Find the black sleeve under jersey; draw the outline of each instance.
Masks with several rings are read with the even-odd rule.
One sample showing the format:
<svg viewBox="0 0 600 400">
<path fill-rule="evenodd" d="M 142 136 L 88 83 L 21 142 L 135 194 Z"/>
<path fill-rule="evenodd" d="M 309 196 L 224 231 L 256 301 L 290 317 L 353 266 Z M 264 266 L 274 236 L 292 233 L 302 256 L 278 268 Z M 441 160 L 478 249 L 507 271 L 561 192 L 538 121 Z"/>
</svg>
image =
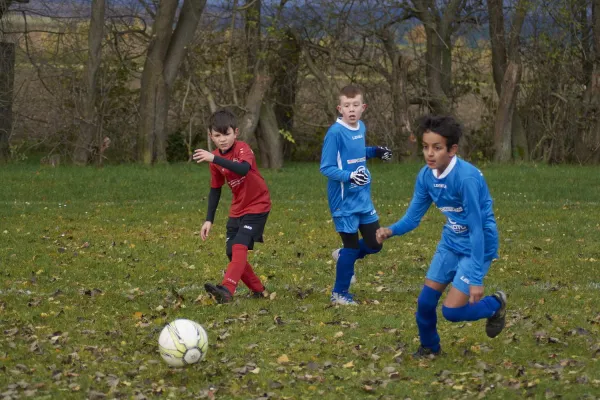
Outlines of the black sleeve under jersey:
<svg viewBox="0 0 600 400">
<path fill-rule="evenodd" d="M 250 164 L 246 161 L 238 162 L 234 162 L 218 156 L 215 156 L 213 162 L 214 163 L 235 173 L 239 175 L 244 176 L 249 172 L 250 168 Z"/>
<path fill-rule="evenodd" d="M 221 194 L 221 188 L 213 188 L 211 187 L 208 198 L 208 203 L 206 221 L 214 222 L 215 215 L 220 198 Z"/>
</svg>

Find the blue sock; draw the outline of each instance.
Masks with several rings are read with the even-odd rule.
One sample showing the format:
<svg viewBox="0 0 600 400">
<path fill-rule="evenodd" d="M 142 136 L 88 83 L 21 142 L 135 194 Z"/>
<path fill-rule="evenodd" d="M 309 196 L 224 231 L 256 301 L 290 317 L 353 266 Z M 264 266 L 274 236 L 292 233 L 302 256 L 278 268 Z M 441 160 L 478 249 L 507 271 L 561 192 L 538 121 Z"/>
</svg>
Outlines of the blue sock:
<svg viewBox="0 0 600 400">
<path fill-rule="evenodd" d="M 350 285 L 350 281 L 354 273 L 354 266 L 359 253 L 359 249 L 343 248 L 340 251 L 336 266 L 336 277 L 333 292 L 342 293 L 347 293 Z"/>
<path fill-rule="evenodd" d="M 443 316 L 448 320 L 452 322 L 471 321 L 492 317 L 500 307 L 499 301 L 494 296 L 487 296 L 473 304 L 468 304 L 462 307 L 454 308 L 443 306 L 442 311 Z"/>
<path fill-rule="evenodd" d="M 437 318 L 436 308 L 442 293 L 435 290 L 427 286 L 424 286 L 417 300 L 417 305 L 416 320 L 419 332 L 420 341 L 422 346 L 430 349 L 434 352 L 438 352 L 440 349 L 440 338 L 436 328 Z"/>
<path fill-rule="evenodd" d="M 364 239 L 360 239 L 359 242 L 359 251 L 357 259 L 363 259 L 366 255 L 378 253 L 381 249 L 382 247 L 376 248 L 378 249 L 373 249 L 367 246 L 365 243 Z"/>
</svg>

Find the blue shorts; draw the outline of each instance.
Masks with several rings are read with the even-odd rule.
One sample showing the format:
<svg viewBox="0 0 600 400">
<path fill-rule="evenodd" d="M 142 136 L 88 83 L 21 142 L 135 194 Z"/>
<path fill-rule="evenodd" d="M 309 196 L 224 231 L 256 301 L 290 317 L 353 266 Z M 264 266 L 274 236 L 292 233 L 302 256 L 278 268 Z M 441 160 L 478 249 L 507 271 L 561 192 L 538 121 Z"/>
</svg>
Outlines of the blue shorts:
<svg viewBox="0 0 600 400">
<path fill-rule="evenodd" d="M 355 233 L 359 231 L 359 225 L 364 225 L 369 224 L 375 222 L 379 220 L 376 210 L 372 209 L 370 212 L 353 214 L 349 216 L 339 217 L 333 217 L 336 232 L 351 233 Z"/>
<path fill-rule="evenodd" d="M 465 273 L 471 266 L 471 257 L 457 254 L 453 252 L 446 247 L 440 245 L 436 250 L 427 273 L 426 278 L 435 282 L 442 284 L 452 283 L 453 287 L 457 289 L 468 296 L 470 292 L 469 289 L 470 283 Z M 483 261 L 483 276 L 487 275 L 489 269 L 493 259 Z"/>
</svg>

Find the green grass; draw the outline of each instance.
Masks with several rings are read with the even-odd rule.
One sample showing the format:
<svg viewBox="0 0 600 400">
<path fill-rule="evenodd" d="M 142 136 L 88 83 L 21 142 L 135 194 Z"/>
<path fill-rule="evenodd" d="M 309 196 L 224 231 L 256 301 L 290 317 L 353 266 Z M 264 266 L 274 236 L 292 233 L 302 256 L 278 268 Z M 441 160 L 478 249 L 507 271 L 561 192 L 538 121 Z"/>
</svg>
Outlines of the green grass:
<svg viewBox="0 0 600 400">
<path fill-rule="evenodd" d="M 146 168 L 139 166 L 108 166 L 102 169 L 11 165 L 0 168 L 0 396 L 8 398 L 123 398 L 290 398 L 295 399 L 418 398 L 553 398 L 593 398 L 600 394 L 600 245 L 598 189 L 600 178 L 596 168 L 517 166 L 488 166 L 483 169 L 494 197 L 501 242 L 500 259 L 494 263 L 486 281 L 488 293 L 502 287 L 509 295 L 508 327 L 496 340 L 484 334 L 484 322 L 452 324 L 440 318 L 439 328 L 445 355 L 433 361 L 412 361 L 410 354 L 418 345 L 414 316 L 415 304 L 427 266 L 439 238 L 443 217 L 432 208 L 416 232 L 387 241 L 383 252 L 358 262 L 355 294 L 363 303 L 358 308 L 329 307 L 328 297 L 335 273 L 329 253 L 341 243 L 330 220 L 325 195 L 325 181 L 315 164 L 291 164 L 281 171 L 263 171 L 275 203 L 265 231 L 265 242 L 249 255 L 250 261 L 276 296 L 274 300 L 246 299 L 247 290 L 240 288 L 233 304 L 215 305 L 201 288 L 205 281 L 218 282 L 227 260 L 224 251 L 224 226 L 231 195 L 225 190 L 210 239 L 203 243 L 198 234 L 205 215 L 208 175 L 207 166 L 177 165 Z M 157 353 L 157 337 L 164 324 L 175 318 L 190 318 L 202 324 L 209 334 L 210 349 L 204 362 L 184 369 L 169 368 Z M 373 193 L 383 226 L 396 221 L 407 207 L 419 165 L 372 164 Z M 290 362 L 277 362 L 284 353 Z"/>
</svg>

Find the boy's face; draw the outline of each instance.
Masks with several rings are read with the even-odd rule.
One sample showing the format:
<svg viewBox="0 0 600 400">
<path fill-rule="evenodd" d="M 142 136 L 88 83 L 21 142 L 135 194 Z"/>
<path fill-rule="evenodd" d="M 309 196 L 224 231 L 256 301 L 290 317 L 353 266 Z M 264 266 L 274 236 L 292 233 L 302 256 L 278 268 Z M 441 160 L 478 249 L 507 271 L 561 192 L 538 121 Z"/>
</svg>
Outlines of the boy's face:
<svg viewBox="0 0 600 400">
<path fill-rule="evenodd" d="M 423 134 L 422 143 L 422 149 L 424 157 L 428 167 L 431 169 L 436 169 L 440 175 L 449 164 L 454 156 L 455 156 L 459 146 L 455 143 L 448 151 L 447 146 L 447 139 L 444 137 L 432 131 L 427 131 Z"/>
<path fill-rule="evenodd" d="M 362 115 L 367 106 L 367 105 L 363 103 L 362 95 L 358 95 L 354 97 L 350 98 L 343 95 L 339 97 L 339 104 L 337 107 L 338 112 L 342 115 L 342 121 L 351 126 L 356 126 Z"/>
<path fill-rule="evenodd" d="M 209 132 L 212 140 L 216 147 L 223 152 L 229 150 L 233 145 L 235 141 L 239 134 L 239 128 L 234 129 L 230 127 L 227 130 L 226 134 L 212 130 Z"/>
</svg>

